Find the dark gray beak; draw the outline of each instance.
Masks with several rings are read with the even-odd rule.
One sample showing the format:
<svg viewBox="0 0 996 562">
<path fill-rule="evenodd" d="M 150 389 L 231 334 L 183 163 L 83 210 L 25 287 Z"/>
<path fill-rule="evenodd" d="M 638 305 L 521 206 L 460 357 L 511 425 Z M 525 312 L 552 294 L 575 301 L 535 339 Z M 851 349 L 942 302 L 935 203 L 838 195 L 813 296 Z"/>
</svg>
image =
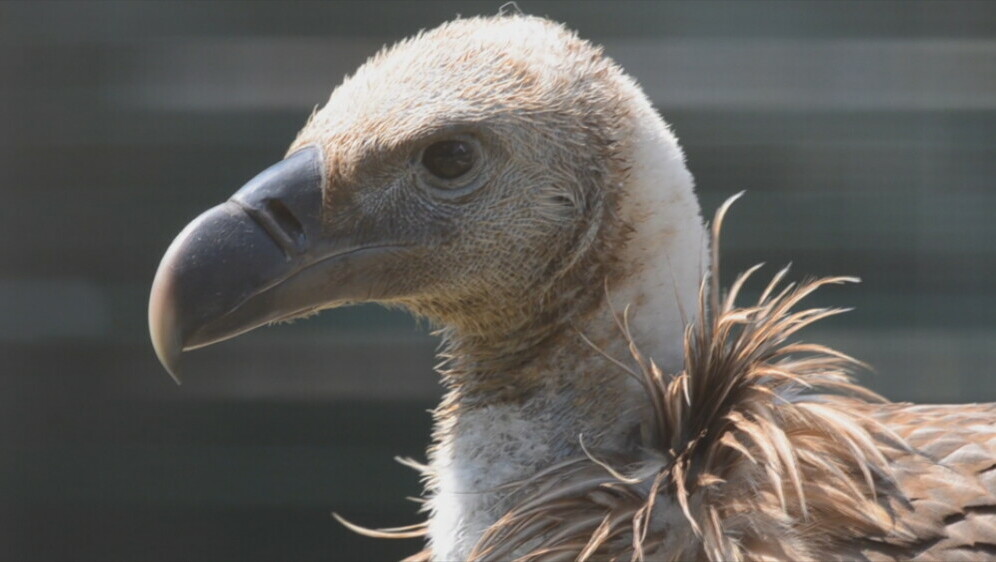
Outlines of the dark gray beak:
<svg viewBox="0 0 996 562">
<path fill-rule="evenodd" d="M 389 252 L 393 246 L 348 235 L 329 235 L 321 217 L 325 170 L 321 149 L 311 146 L 298 151 L 258 175 L 225 202 L 201 214 L 176 237 L 161 260 L 152 288 L 149 307 L 149 323 L 152 342 L 160 361 L 177 382 L 182 352 L 228 339 L 268 323 L 297 316 L 342 302 L 365 299 L 369 294 L 371 262 L 376 262 L 378 253 Z"/>
</svg>

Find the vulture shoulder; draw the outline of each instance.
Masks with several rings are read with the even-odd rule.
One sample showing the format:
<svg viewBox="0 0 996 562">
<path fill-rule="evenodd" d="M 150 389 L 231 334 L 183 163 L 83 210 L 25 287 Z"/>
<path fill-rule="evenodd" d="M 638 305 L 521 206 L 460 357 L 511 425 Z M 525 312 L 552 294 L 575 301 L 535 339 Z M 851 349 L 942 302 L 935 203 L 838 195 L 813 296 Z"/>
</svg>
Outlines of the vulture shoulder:
<svg viewBox="0 0 996 562">
<path fill-rule="evenodd" d="M 889 459 L 909 507 L 902 513 L 901 522 L 913 539 L 869 546 L 868 552 L 897 559 L 940 560 L 977 560 L 996 557 L 996 404 L 938 405 L 882 404 L 867 408 L 867 414 L 894 432 L 909 445 L 909 451 L 892 451 Z"/>
</svg>

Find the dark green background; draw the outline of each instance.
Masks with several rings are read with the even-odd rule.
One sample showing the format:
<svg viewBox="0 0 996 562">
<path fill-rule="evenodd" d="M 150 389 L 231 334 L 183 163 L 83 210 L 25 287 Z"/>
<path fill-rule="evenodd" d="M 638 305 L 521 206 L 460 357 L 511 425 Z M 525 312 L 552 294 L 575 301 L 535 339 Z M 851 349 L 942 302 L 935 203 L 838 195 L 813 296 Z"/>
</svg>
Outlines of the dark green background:
<svg viewBox="0 0 996 562">
<path fill-rule="evenodd" d="M 418 542 L 380 542 L 351 535 L 329 517 L 333 510 L 366 525 L 414 523 L 418 476 L 390 460 L 395 454 L 423 459 L 430 428 L 429 410 L 441 393 L 432 370 L 434 341 L 405 316 L 370 307 L 334 311 L 307 322 L 262 331 L 194 354 L 185 386 L 175 387 L 157 363 L 146 336 L 147 291 L 162 251 L 185 223 L 280 157 L 315 104 L 379 46 L 461 14 L 496 13 L 498 2 L 0 3 L 0 425 L 0 560 L 381 560 L 416 551 Z M 760 260 L 776 266 L 793 260 L 796 274 L 855 274 L 866 280 L 861 286 L 829 289 L 817 302 L 858 308 L 808 333 L 875 365 L 866 382 L 894 399 L 933 401 L 996 400 L 996 297 L 992 277 L 996 270 L 996 3 L 730 2 L 656 3 L 520 1 L 522 10 L 560 20 L 596 41 L 640 79 L 685 146 L 707 215 L 732 192 L 749 190 L 727 221 L 725 262 L 727 275 Z"/>
</svg>

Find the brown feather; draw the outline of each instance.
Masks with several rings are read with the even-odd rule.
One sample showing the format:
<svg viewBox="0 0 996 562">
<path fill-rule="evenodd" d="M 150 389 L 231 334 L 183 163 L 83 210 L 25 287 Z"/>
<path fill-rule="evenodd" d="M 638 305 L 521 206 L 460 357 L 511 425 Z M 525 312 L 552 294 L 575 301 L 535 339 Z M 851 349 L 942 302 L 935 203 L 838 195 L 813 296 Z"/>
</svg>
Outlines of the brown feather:
<svg viewBox="0 0 996 562">
<path fill-rule="evenodd" d="M 825 346 L 787 341 L 798 331 L 842 309 L 792 309 L 820 286 L 853 281 L 849 278 L 824 278 L 779 288 L 787 270 L 779 271 L 754 305 L 737 307 L 736 296 L 756 267 L 737 278 L 724 300 L 717 289 L 719 230 L 731 200 L 718 210 L 714 224 L 714 263 L 711 282 L 701 290 L 698 321 L 687 329 L 685 371 L 666 376 L 632 344 L 625 312 L 620 319 L 621 336 L 628 339 L 636 368 L 642 379 L 655 420 L 641 451 L 630 458 L 598 458 L 595 452 L 543 471 L 519 485 L 519 502 L 485 533 L 471 557 L 475 560 L 611 559 L 720 560 L 826 559 L 945 559 L 996 556 L 996 503 L 993 492 L 996 475 L 996 405 L 922 406 L 890 404 L 851 381 L 850 371 L 862 364 Z"/>
</svg>

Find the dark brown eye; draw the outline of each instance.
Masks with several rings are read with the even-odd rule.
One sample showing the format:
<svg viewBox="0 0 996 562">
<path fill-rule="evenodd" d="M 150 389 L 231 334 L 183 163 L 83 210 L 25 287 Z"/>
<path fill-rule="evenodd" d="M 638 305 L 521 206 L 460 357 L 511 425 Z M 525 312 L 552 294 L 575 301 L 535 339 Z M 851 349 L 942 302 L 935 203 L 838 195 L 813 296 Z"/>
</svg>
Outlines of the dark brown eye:
<svg viewBox="0 0 996 562">
<path fill-rule="evenodd" d="M 445 140 L 433 144 L 427 147 L 423 152 L 421 161 L 423 166 L 433 175 L 444 180 L 450 180 L 458 178 L 473 169 L 477 158 L 475 147 L 473 143 L 461 140 Z"/>
</svg>

